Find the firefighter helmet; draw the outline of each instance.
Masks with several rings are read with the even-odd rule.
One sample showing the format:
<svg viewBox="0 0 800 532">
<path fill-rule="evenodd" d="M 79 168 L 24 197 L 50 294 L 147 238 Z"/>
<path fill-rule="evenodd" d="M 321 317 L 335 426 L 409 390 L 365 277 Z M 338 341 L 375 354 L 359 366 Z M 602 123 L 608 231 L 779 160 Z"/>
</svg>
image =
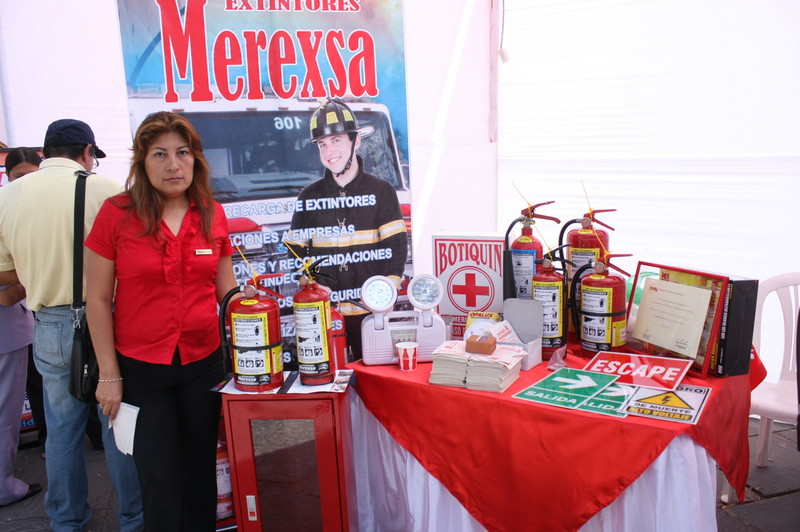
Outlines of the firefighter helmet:
<svg viewBox="0 0 800 532">
<path fill-rule="evenodd" d="M 359 133 L 359 129 L 357 120 L 351 109 L 342 101 L 328 99 L 321 103 L 319 108 L 313 112 L 310 122 L 310 131 L 311 137 L 307 142 L 315 142 L 323 137 L 340 134 L 355 134 Z"/>
</svg>

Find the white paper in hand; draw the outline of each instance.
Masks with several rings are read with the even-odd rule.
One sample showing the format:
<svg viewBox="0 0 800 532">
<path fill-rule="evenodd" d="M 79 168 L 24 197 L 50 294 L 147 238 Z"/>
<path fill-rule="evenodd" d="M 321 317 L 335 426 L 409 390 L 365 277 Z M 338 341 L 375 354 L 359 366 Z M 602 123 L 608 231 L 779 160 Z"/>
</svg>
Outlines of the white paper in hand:
<svg viewBox="0 0 800 532">
<path fill-rule="evenodd" d="M 119 451 L 127 455 L 133 455 L 133 448 L 136 422 L 138 415 L 139 407 L 122 402 L 114 420 L 109 420 L 110 427 L 112 428 L 116 445 Z"/>
</svg>

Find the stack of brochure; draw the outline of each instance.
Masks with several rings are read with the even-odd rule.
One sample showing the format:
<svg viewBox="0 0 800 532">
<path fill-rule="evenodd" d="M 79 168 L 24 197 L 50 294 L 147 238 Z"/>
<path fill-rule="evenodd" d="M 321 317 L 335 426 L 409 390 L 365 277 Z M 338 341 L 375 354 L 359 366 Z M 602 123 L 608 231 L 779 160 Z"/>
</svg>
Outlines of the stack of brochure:
<svg viewBox="0 0 800 532">
<path fill-rule="evenodd" d="M 459 342 L 453 341 L 449 341 L 441 345 L 432 355 L 432 368 L 429 380 L 430 384 L 436 384 L 449 386 L 462 387 L 466 386 L 467 369 L 468 355 L 464 352 L 457 352 L 457 350 L 444 347 Z"/>
<path fill-rule="evenodd" d="M 494 353 L 490 355 L 473 354 L 466 352 L 466 342 L 453 340 L 445 342 L 436 349 L 432 356 L 433 365 L 429 380 L 430 384 L 464 387 L 471 389 L 493 392 L 503 392 L 518 378 L 522 360 L 528 353 L 520 346 L 498 344 Z"/>
</svg>

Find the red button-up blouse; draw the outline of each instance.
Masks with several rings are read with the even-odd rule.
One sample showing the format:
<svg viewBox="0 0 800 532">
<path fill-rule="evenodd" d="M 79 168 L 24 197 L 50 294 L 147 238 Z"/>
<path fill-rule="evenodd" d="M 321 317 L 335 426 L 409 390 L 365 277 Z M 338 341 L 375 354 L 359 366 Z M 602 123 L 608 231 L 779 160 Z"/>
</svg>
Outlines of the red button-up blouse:
<svg viewBox="0 0 800 532">
<path fill-rule="evenodd" d="M 182 364 L 198 361 L 213 352 L 220 344 L 215 280 L 220 257 L 232 255 L 233 250 L 228 237 L 227 221 L 222 206 L 216 202 L 212 229 L 213 243 L 206 242 L 201 230 L 199 213 L 193 203 L 183 220 L 178 235 L 174 236 L 163 220 L 160 228 L 165 240 L 159 243 L 155 237 L 142 237 L 143 225 L 133 212 L 122 208 L 107 200 L 100 210 L 84 245 L 106 259 L 114 261 L 117 284 L 113 310 L 115 346 L 120 353 L 128 357 L 155 364 L 170 364 L 177 346 Z M 130 200 L 123 195 L 112 199 L 122 205 Z"/>
</svg>

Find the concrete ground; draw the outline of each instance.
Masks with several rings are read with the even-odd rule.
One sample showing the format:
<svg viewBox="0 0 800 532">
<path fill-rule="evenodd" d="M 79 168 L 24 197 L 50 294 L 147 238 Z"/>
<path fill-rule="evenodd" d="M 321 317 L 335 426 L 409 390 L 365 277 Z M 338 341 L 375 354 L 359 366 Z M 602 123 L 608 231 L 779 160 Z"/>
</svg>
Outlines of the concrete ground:
<svg viewBox="0 0 800 532">
<path fill-rule="evenodd" d="M 794 426 L 774 423 L 770 451 L 770 464 L 765 468 L 751 466 L 745 502 L 724 505 L 718 502 L 717 519 L 719 532 L 798 532 L 800 528 L 800 454 L 797 450 L 797 434 Z M 116 531 L 116 502 L 106 471 L 103 451 L 93 451 L 87 438 L 85 445 L 90 483 L 89 503 L 93 509 L 93 516 L 86 529 L 90 532 Z M 44 511 L 43 492 L 27 500 L 0 508 L 0 532 L 49 531 L 49 521 Z M 17 476 L 29 483 L 40 483 L 46 488 L 45 462 L 41 455 L 42 447 L 28 447 L 20 450 L 16 464 Z M 304 434 L 294 435 L 284 432 L 285 438 L 277 443 L 284 448 L 259 449 L 266 454 L 278 453 L 265 462 L 286 463 L 286 457 L 313 451 L 308 444 L 308 437 Z M 754 462 L 758 421 L 751 419 L 750 432 L 751 464 Z M 33 440 L 32 435 L 23 434 L 21 441 L 23 445 Z M 722 475 L 718 473 L 718 491 L 723 489 Z M 300 530 L 307 527 L 295 528 L 297 522 L 287 530 Z"/>
<path fill-rule="evenodd" d="M 758 428 L 758 420 L 750 419 L 750 469 L 744 503 L 737 502 L 734 494 L 731 504 L 724 505 L 718 503 L 717 519 L 719 532 L 744 532 L 748 531 L 771 532 L 800 532 L 800 453 L 797 446 L 797 432 L 795 426 L 778 423 L 773 423 L 768 466 L 760 469 L 754 465 Z M 723 489 L 722 475 L 718 472 L 718 490 Z"/>
</svg>

